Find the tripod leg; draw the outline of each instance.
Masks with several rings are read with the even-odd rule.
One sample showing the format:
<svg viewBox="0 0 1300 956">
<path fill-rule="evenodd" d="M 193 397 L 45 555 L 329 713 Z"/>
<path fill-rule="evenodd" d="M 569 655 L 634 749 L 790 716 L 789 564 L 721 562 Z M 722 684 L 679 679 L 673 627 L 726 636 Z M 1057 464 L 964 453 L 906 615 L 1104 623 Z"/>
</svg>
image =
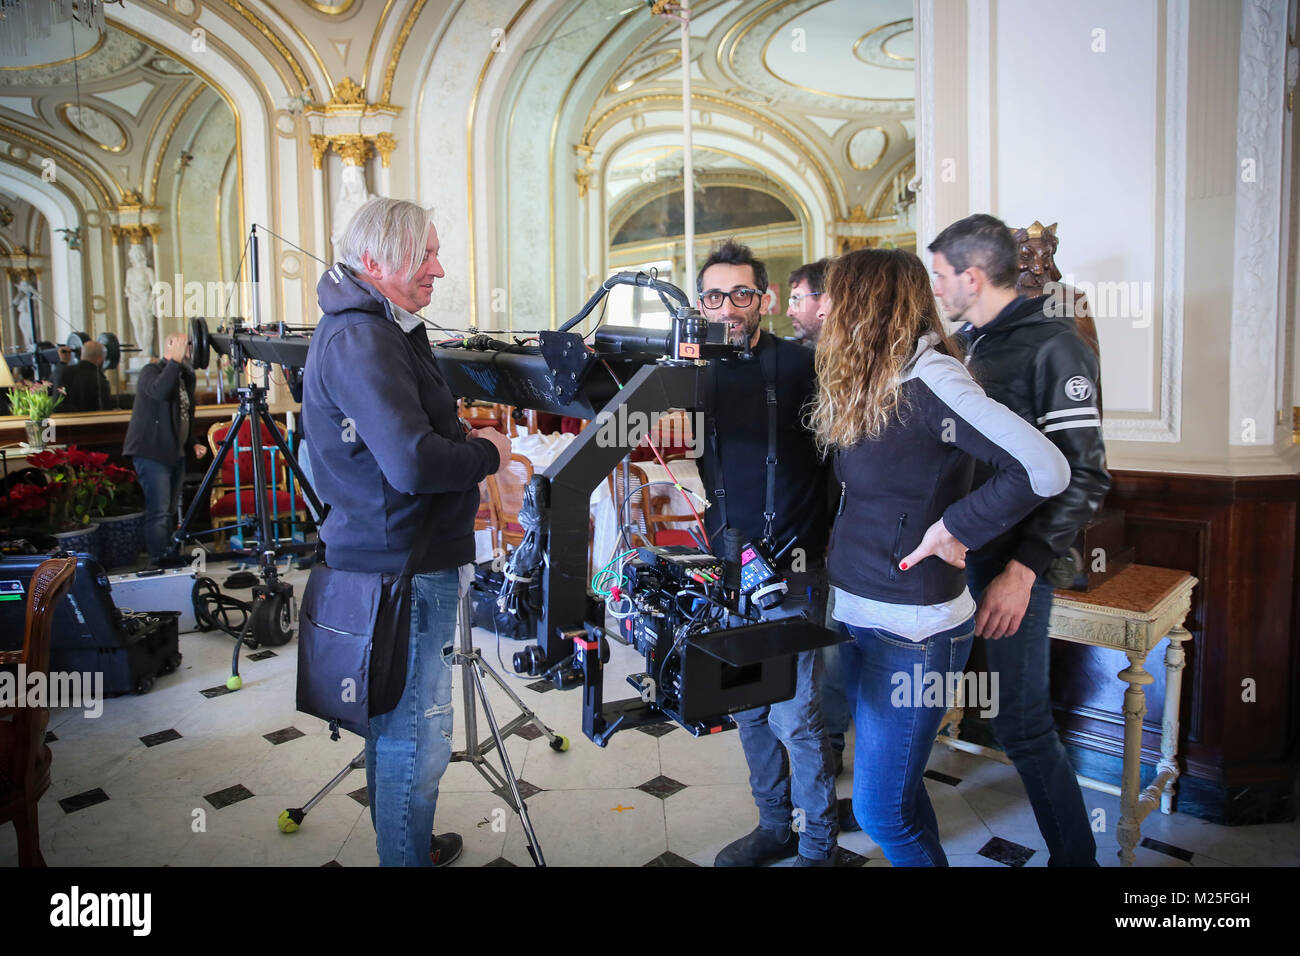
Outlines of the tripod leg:
<svg viewBox="0 0 1300 956">
<path fill-rule="evenodd" d="M 287 809 L 281 813 L 278 822 L 278 826 L 282 833 L 294 833 L 300 826 L 307 813 L 312 809 L 353 770 L 365 768 L 365 752 L 364 747 L 361 752 L 355 757 L 301 808 L 293 808 Z"/>
<path fill-rule="evenodd" d="M 513 770 L 482 681 L 481 675 L 477 662 L 470 665 L 470 670 L 478 696 L 482 702 L 484 715 L 488 723 L 500 754 L 507 784 L 514 801 L 514 808 L 518 814 L 524 829 L 529 851 L 536 865 L 546 866 L 539 842 L 533 829 L 526 805 L 519 791 Z"/>
<path fill-rule="evenodd" d="M 478 738 L 476 708 L 470 680 L 473 668 L 473 659 L 471 612 L 472 602 L 470 592 L 468 588 L 460 598 L 458 608 L 459 647 L 462 666 L 462 687 L 466 728 L 466 745 L 465 758 L 476 764 L 482 763 L 482 754 Z"/>
<path fill-rule="evenodd" d="M 223 443 L 214 457 L 179 527 L 173 536 L 173 550 L 178 554 L 189 529 L 192 520 L 201 503 L 206 499 L 209 490 L 236 439 L 239 429 L 248 417 L 248 411 L 245 403 L 241 400 L 241 404 Z"/>
</svg>

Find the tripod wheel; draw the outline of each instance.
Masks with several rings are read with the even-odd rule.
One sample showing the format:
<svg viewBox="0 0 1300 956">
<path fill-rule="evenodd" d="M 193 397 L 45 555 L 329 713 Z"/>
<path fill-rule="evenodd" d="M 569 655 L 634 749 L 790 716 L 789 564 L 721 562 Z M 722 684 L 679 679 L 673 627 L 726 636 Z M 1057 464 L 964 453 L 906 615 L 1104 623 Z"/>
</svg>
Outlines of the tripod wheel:
<svg viewBox="0 0 1300 956">
<path fill-rule="evenodd" d="M 255 641 L 266 646 L 281 646 L 293 638 L 290 599 L 286 593 L 280 592 L 268 596 L 254 607 L 253 613 L 252 634 Z"/>
<path fill-rule="evenodd" d="M 281 812 L 277 821 L 277 826 L 280 832 L 287 834 L 295 832 L 299 829 L 302 822 L 305 817 L 304 811 L 299 808 L 291 808 Z"/>
<path fill-rule="evenodd" d="M 554 740 L 550 742 L 549 746 L 556 752 L 567 752 L 570 748 L 570 741 L 568 737 L 561 734 L 557 734 Z"/>
</svg>

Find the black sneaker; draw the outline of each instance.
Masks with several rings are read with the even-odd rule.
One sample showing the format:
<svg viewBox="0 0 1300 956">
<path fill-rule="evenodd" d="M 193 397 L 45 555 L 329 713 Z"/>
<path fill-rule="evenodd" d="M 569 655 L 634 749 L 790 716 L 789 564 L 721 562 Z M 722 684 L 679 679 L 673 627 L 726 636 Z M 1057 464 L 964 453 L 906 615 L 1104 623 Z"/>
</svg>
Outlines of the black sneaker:
<svg viewBox="0 0 1300 956">
<path fill-rule="evenodd" d="M 753 867 L 764 866 L 789 857 L 797 853 L 797 838 L 793 831 L 776 832 L 757 827 L 754 831 L 725 847 L 717 856 L 714 863 L 715 867 Z"/>
<path fill-rule="evenodd" d="M 432 866 L 437 867 L 449 866 L 460 856 L 463 848 L 463 840 L 461 836 L 455 833 L 446 833 L 440 836 L 435 834 L 431 836 L 430 853 Z"/>
<path fill-rule="evenodd" d="M 840 832 L 855 832 L 862 829 L 855 816 L 851 798 L 842 798 L 837 800 L 837 813 Z"/>
<path fill-rule="evenodd" d="M 804 857 L 801 853 L 792 866 L 799 867 L 832 867 L 836 866 L 836 861 L 834 855 L 825 859 L 818 860 Z"/>
</svg>

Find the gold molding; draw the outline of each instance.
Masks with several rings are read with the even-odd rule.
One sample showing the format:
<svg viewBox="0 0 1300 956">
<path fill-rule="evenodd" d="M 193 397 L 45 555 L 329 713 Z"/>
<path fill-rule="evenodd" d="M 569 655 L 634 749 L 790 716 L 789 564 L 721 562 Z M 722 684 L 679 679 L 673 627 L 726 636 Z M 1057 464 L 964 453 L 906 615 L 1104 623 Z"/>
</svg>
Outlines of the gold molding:
<svg viewBox="0 0 1300 956">
<path fill-rule="evenodd" d="M 560 120 L 568 100 L 580 79 L 595 58 L 609 41 L 627 24 L 633 22 L 632 18 L 623 17 L 606 34 L 585 59 L 574 73 L 559 102 L 553 118 L 549 142 L 548 165 L 548 193 L 549 251 L 552 272 L 556 272 L 555 265 L 558 257 L 556 195 L 556 151 L 558 140 Z M 558 320 L 557 283 L 553 280 L 550 284 L 549 307 L 549 324 L 552 329 L 557 327 Z M 510 270 L 507 260 L 507 303 L 514 303 L 510 289 Z M 590 153 L 590 146 L 584 128 L 584 134 L 574 150 L 586 147 Z M 603 194 L 602 190 L 602 216 L 603 212 Z M 510 249 L 507 241 L 507 254 Z"/>
<path fill-rule="evenodd" d="M 390 133 L 384 132 L 376 135 L 374 139 L 374 148 L 379 152 L 382 168 L 390 168 L 390 159 L 392 152 L 396 149 L 397 143 L 395 137 Z"/>
<path fill-rule="evenodd" d="M 102 198 L 102 208 L 109 208 L 113 205 L 110 193 L 103 182 L 96 173 L 61 148 L 14 127 L 0 123 L 0 134 L 17 137 L 34 145 L 47 153 L 52 155 L 70 167 L 81 171 Z M 109 182 L 116 187 L 118 183 L 109 175 Z"/>
<path fill-rule="evenodd" d="M 51 68 L 82 60 L 98 51 L 106 41 L 107 30 L 100 33 L 96 41 L 84 52 L 47 63 L 0 67 L 0 72 L 45 69 Z"/>
<path fill-rule="evenodd" d="M 865 64 L 879 67 L 879 64 L 872 64 L 858 53 L 861 44 L 869 37 L 883 30 L 906 23 L 913 23 L 912 31 L 915 32 L 914 18 L 909 17 L 877 26 L 860 37 L 855 41 L 852 50 L 853 55 L 859 60 Z M 885 51 L 882 41 L 881 52 L 893 59 L 906 63 L 907 62 L 915 63 L 915 58 L 903 58 Z M 886 41 L 896 35 L 900 35 L 908 31 L 899 30 L 897 34 L 891 35 Z"/>
<path fill-rule="evenodd" d="M 234 99 L 204 71 L 198 68 L 184 57 L 158 46 L 155 41 L 113 18 L 108 21 L 116 29 L 129 35 L 162 54 L 172 58 L 189 68 L 191 72 L 205 83 L 224 100 L 230 110 L 234 123 L 235 139 L 234 150 L 238 160 L 238 177 L 236 183 L 238 219 L 238 235 L 242 238 L 246 229 L 242 141 L 242 123 L 241 114 Z M 256 76 L 256 72 L 244 59 L 229 51 L 226 56 L 243 66 L 250 77 Z M 271 166 L 268 186 L 273 192 L 278 178 L 274 166 Z M 179 233 L 177 239 L 177 259 L 180 259 Z"/>
<path fill-rule="evenodd" d="M 856 102 L 876 102 L 885 103 L 914 101 L 916 96 L 904 97 L 869 97 L 830 92 L 806 86 L 781 77 L 772 70 L 768 62 L 768 51 L 774 39 L 785 31 L 789 24 L 822 4 L 816 4 L 783 21 L 772 32 L 763 46 L 760 57 L 760 63 L 764 71 L 776 81 L 787 86 L 817 95 Z M 736 42 L 732 47 L 732 53 L 745 36 L 759 21 L 755 20 L 737 37 Z M 782 0 L 786 6 L 793 0 Z M 859 62 L 867 63 L 859 58 Z M 731 62 L 734 68 L 734 58 Z"/>
<path fill-rule="evenodd" d="M 399 59 L 416 21 L 425 6 L 426 0 L 416 0 L 403 25 L 395 41 L 385 73 L 379 105 L 388 106 L 390 102 L 392 87 Z M 520 14 L 516 14 L 507 27 L 507 31 L 516 23 Z M 524 4 L 524 9 L 530 4 L 531 0 Z"/>
<path fill-rule="evenodd" d="M 681 50 L 679 49 L 662 51 L 651 50 L 630 63 L 626 63 L 615 76 L 610 79 L 603 91 L 604 95 L 616 96 L 621 94 L 643 80 L 652 80 L 680 66 L 681 62 Z M 622 90 L 618 89 L 615 84 L 619 77 L 641 63 L 651 58 L 666 53 L 669 57 L 668 62 L 658 67 L 649 70 L 632 81 Z"/>
<path fill-rule="evenodd" d="M 799 151 L 821 179 L 826 189 L 827 198 L 833 208 L 838 205 L 834 186 L 825 169 L 809 150 L 802 139 L 767 116 L 747 107 L 707 94 L 693 94 L 692 99 L 693 109 L 699 103 L 709 103 L 719 108 L 720 112 L 733 111 L 747 115 L 778 133 L 786 143 Z M 593 135 L 612 116 L 644 102 L 681 102 L 680 94 L 651 94 L 626 100 L 610 108 L 595 121 L 584 128 L 583 142 L 589 144 L 593 143 Z M 842 179 L 840 183 L 842 190 L 844 186 Z"/>
<path fill-rule="evenodd" d="M 126 225 L 110 225 L 110 232 L 115 241 L 125 237 L 129 239 L 131 245 L 138 245 L 142 244 L 146 235 L 155 240 L 158 238 L 162 227 L 158 224 L 128 224 Z M 120 207 L 137 212 L 139 207 Z"/>
<path fill-rule="evenodd" d="M 362 166 L 373 154 L 373 147 L 371 141 L 359 134 L 344 134 L 328 138 L 331 146 L 340 156 L 345 165 Z"/>
<path fill-rule="evenodd" d="M 237 13 L 267 39 L 288 64 L 303 91 L 311 89 L 311 83 L 293 53 L 280 38 L 264 21 L 249 10 L 238 0 L 221 0 Z M 328 83 L 328 73 L 325 79 Z"/>
<path fill-rule="evenodd" d="M 1300 406 L 1293 406 L 1293 443 L 1300 444 Z"/>
<path fill-rule="evenodd" d="M 313 159 L 313 169 L 320 170 L 323 166 L 323 160 L 324 154 L 329 150 L 329 138 L 323 135 L 314 134 L 310 136 L 310 143 Z"/>
<path fill-rule="evenodd" d="M 344 0 L 340 3 L 331 4 L 319 2 L 319 0 L 301 0 L 308 6 L 326 16 L 340 16 L 346 13 L 353 6 L 354 0 Z"/>
<path fill-rule="evenodd" d="M 151 201 L 157 202 L 157 186 L 162 163 L 171 140 L 182 119 L 196 100 L 208 87 L 200 83 L 181 106 L 179 110 L 173 117 L 164 135 L 159 152 L 156 158 L 150 184 L 150 195 Z"/>
<path fill-rule="evenodd" d="M 326 112 L 334 112 L 342 108 L 350 109 L 359 106 L 367 106 L 362 86 L 358 86 L 349 76 L 345 76 L 333 89 L 331 98 L 325 106 Z"/>
<path fill-rule="evenodd" d="M 845 141 L 845 157 L 849 166 L 858 171 L 870 171 L 880 164 L 888 151 L 890 143 L 889 133 L 882 127 L 877 125 L 861 127 L 853 132 Z M 880 131 L 884 139 L 882 147 L 879 153 L 871 163 L 865 166 L 860 166 L 853 162 L 851 154 L 851 144 L 858 134 L 872 129 Z"/>
<path fill-rule="evenodd" d="M 389 13 L 396 0 L 385 0 L 385 4 L 381 12 L 375 29 L 371 36 L 361 76 L 363 90 L 369 81 L 370 74 L 374 53 L 384 26 L 387 22 Z M 383 98 L 387 103 L 387 97 Z"/>
<path fill-rule="evenodd" d="M 471 326 L 477 325 L 477 285 L 475 243 L 474 191 L 474 131 L 478 98 L 490 67 L 497 55 L 496 51 L 489 49 L 474 86 L 467 110 L 467 132 L 466 145 L 467 167 L 467 221 L 469 268 L 469 309 Z M 389 65 L 385 81 L 385 102 L 391 86 L 391 79 L 405 36 L 402 36 Z M 506 36 L 532 4 L 533 0 L 525 0 L 503 30 Z M 404 26 L 404 34 L 409 32 L 408 27 L 414 23 L 414 17 L 425 1 L 417 0 L 417 5 Z M 551 187 L 553 195 L 555 137 L 553 132 L 551 146 Z M 552 258 L 554 245 L 552 232 Z"/>
<path fill-rule="evenodd" d="M 59 118 L 76 136 L 80 136 L 103 150 L 113 153 L 123 152 L 130 144 L 130 139 L 126 129 L 110 114 L 94 106 L 70 102 L 65 102 L 56 106 L 55 112 Z M 82 130 L 70 120 L 68 113 L 69 109 L 74 106 L 91 109 L 108 119 L 121 135 L 121 143 L 116 146 L 109 146 L 99 141 Z"/>
<path fill-rule="evenodd" d="M 803 219 L 797 223 L 802 229 L 805 254 L 811 255 L 813 222 L 810 210 L 802 197 L 790 185 L 777 178 L 768 170 L 750 158 L 715 146 L 699 146 L 700 151 L 710 151 L 727 156 L 754 170 L 759 178 L 785 188 L 786 192 L 781 194 L 761 188 L 758 182 L 749 187 L 768 194 L 788 205 L 792 199 Z M 622 138 L 605 151 L 607 158 L 601 169 L 602 182 L 606 179 L 610 165 L 609 158 L 615 156 L 624 145 L 646 135 L 653 135 L 660 132 L 671 131 L 670 127 L 656 127 L 634 132 Z M 628 217 L 624 207 L 629 200 L 630 192 L 615 202 L 615 211 L 603 210 L 605 228 L 611 236 L 614 231 L 612 227 L 615 213 L 621 215 L 624 221 L 619 223 L 620 229 Z"/>
</svg>

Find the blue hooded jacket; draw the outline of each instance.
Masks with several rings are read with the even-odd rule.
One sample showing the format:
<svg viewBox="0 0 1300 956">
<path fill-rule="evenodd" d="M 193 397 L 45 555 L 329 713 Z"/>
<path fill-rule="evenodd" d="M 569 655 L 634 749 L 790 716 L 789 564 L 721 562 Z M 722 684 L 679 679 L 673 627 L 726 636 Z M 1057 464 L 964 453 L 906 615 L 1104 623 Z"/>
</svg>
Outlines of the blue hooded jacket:
<svg viewBox="0 0 1300 956">
<path fill-rule="evenodd" d="M 497 450 L 487 439 L 467 439 L 458 418 L 455 398 L 439 373 L 423 324 L 405 332 L 384 296 L 340 262 L 323 275 L 316 290 L 323 315 L 311 340 L 304 375 L 302 417 L 315 490 L 330 510 L 320 530 L 329 567 L 352 571 L 401 572 L 413 548 L 412 573 L 430 573 L 474 561 L 473 520 L 479 506 L 478 483 L 500 466 Z"/>
</svg>

